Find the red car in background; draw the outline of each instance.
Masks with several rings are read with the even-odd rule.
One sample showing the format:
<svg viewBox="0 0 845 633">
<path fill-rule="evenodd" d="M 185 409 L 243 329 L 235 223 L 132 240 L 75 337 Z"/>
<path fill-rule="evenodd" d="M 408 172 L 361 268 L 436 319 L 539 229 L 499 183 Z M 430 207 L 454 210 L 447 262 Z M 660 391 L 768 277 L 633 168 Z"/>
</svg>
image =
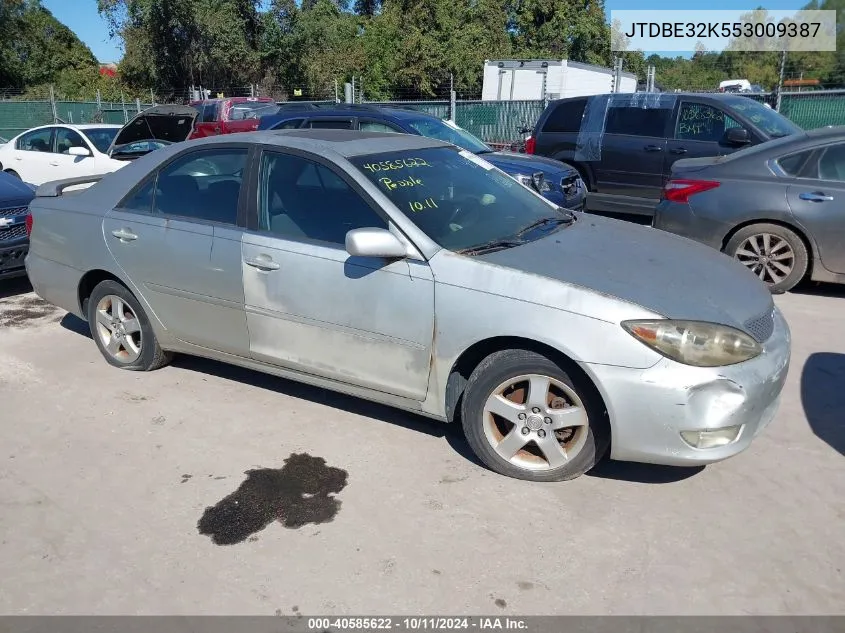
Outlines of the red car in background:
<svg viewBox="0 0 845 633">
<path fill-rule="evenodd" d="M 193 101 L 189 104 L 200 112 L 192 132 L 188 138 L 193 139 L 223 134 L 252 131 L 257 129 L 262 116 L 275 113 L 279 108 L 273 99 L 268 97 L 233 97 L 229 98 L 210 99 Z"/>
</svg>

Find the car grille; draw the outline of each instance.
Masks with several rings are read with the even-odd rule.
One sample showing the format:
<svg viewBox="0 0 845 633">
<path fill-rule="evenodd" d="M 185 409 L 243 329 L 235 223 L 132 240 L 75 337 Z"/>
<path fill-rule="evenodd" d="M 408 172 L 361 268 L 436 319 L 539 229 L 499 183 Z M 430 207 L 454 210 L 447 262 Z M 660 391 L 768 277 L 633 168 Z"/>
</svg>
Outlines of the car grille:
<svg viewBox="0 0 845 633">
<path fill-rule="evenodd" d="M 27 236 L 25 224 L 18 224 L 11 227 L 5 228 L 0 228 L 0 242 Z"/>
<path fill-rule="evenodd" d="M 770 309 L 768 312 L 758 317 L 745 322 L 744 327 L 746 330 L 757 342 L 762 343 L 769 339 L 773 332 L 774 328 L 774 309 Z"/>
<path fill-rule="evenodd" d="M 24 223 L 20 223 L 7 227 L 0 227 L 0 242 L 26 237 L 26 227 Z M 0 218 L 4 218 L 22 216 L 27 213 L 27 207 L 16 207 L 14 208 L 0 209 Z"/>
<path fill-rule="evenodd" d="M 18 207 L 14 208 L 0 209 L 0 217 L 9 217 L 23 215 L 27 214 L 29 208 L 25 207 Z"/>
</svg>

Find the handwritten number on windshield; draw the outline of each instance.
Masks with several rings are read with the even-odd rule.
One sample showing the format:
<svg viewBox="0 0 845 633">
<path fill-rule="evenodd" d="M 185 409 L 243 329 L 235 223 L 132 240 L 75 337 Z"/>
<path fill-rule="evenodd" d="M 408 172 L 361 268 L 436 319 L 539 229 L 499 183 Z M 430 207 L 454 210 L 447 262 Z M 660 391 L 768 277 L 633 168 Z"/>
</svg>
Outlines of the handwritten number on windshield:
<svg viewBox="0 0 845 633">
<path fill-rule="evenodd" d="M 363 165 L 363 168 L 371 172 L 376 172 L 393 170 L 406 168 L 421 167 L 431 167 L 424 159 L 418 158 L 406 158 L 392 161 L 385 161 L 374 163 L 367 163 Z"/>
</svg>

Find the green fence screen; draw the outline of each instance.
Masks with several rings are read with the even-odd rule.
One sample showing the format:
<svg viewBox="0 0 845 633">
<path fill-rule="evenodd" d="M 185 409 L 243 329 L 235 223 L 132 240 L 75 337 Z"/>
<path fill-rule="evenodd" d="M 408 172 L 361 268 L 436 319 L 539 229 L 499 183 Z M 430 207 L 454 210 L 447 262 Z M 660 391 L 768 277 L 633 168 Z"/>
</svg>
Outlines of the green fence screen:
<svg viewBox="0 0 845 633">
<path fill-rule="evenodd" d="M 138 112 L 138 104 L 134 102 L 125 104 L 110 102 L 83 102 L 55 101 L 55 117 L 62 122 L 75 124 L 94 123 L 124 124 L 130 118 Z M 53 104 L 49 101 L 31 101 L 1 100 L 0 105 L 0 136 L 9 139 L 33 127 L 54 123 Z M 148 108 L 150 104 L 140 103 L 140 110 Z"/>
</svg>

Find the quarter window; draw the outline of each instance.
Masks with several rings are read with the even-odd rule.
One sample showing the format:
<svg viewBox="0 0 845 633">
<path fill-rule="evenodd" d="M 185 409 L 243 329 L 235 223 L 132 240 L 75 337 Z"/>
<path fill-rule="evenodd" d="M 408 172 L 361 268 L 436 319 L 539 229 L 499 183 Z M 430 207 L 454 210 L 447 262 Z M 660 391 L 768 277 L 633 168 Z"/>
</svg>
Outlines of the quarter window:
<svg viewBox="0 0 845 633">
<path fill-rule="evenodd" d="M 53 137 L 54 133 L 54 128 L 45 128 L 27 133 L 20 137 L 17 142 L 17 149 L 26 151 L 45 152 L 52 152 Z"/>
<path fill-rule="evenodd" d="M 556 105 L 545 122 L 543 128 L 544 132 L 560 133 L 567 132 L 579 132 L 581 127 L 582 119 L 587 101 L 586 97 L 577 99 L 565 100 Z"/>
<path fill-rule="evenodd" d="M 818 162 L 818 178 L 822 180 L 845 182 L 845 144 L 837 144 L 825 148 Z M 815 173 L 812 177 L 816 177 Z"/>
<path fill-rule="evenodd" d="M 307 127 L 314 129 L 352 129 L 352 119 L 337 120 L 339 119 L 332 120 L 320 119 L 311 120 L 309 125 Z"/>
<path fill-rule="evenodd" d="M 777 162 L 782 171 L 789 176 L 798 176 L 812 151 L 808 150 L 780 158 Z"/>
<path fill-rule="evenodd" d="M 163 214 L 236 225 L 240 190 L 247 158 L 247 149 L 231 148 L 193 152 L 175 161 L 162 170 L 158 175 L 154 199 L 154 212 Z"/>
<path fill-rule="evenodd" d="M 296 156 L 278 153 L 265 153 L 261 161 L 259 193 L 259 229 L 286 239 L 326 242 L 334 246 L 344 246 L 347 231 L 370 227 L 387 228 L 387 222 L 354 190 L 337 174 L 321 164 Z"/>
<path fill-rule="evenodd" d="M 127 199 L 122 202 L 119 208 L 123 210 L 144 213 L 152 213 L 153 198 L 155 190 L 156 179 L 152 178 L 145 184 Z"/>
<path fill-rule="evenodd" d="M 679 140 L 685 140 L 709 142 L 720 142 L 723 138 L 726 130 L 735 127 L 743 127 L 737 121 L 728 115 L 722 110 L 713 106 L 701 103 L 683 102 L 680 108 L 675 130 L 675 138 Z"/>
<path fill-rule="evenodd" d="M 276 125 L 272 129 L 276 130 L 293 129 L 299 128 L 303 121 L 303 119 L 293 119 L 291 120 L 285 121 Z"/>
<path fill-rule="evenodd" d="M 664 137 L 667 123 L 670 117 L 671 110 L 664 108 L 646 108 L 625 106 L 615 107 L 608 107 L 605 129 L 605 133 L 610 134 L 627 135 L 649 137 Z"/>
<path fill-rule="evenodd" d="M 201 122 L 217 122 L 217 110 L 218 106 L 217 102 L 206 103 L 203 107 Z"/>
</svg>

